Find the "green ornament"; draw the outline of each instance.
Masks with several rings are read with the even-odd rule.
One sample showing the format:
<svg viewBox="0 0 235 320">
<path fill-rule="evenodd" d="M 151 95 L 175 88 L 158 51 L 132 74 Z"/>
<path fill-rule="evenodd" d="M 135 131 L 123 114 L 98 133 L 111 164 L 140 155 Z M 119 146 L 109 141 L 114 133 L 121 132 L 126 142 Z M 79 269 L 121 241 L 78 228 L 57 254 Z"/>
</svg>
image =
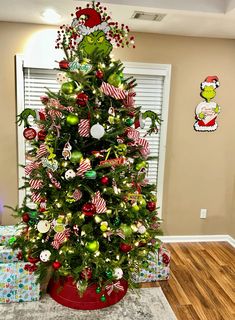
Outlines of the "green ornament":
<svg viewBox="0 0 235 320">
<path fill-rule="evenodd" d="M 85 246 L 86 249 L 90 252 L 95 252 L 99 250 L 99 242 L 95 240 L 93 241 L 87 242 Z"/>
<path fill-rule="evenodd" d="M 36 219 L 38 214 L 37 211 L 31 211 L 30 214 L 29 214 L 31 219 Z"/>
<path fill-rule="evenodd" d="M 65 94 L 73 94 L 75 90 L 76 86 L 75 82 L 71 81 L 73 82 L 67 82 L 62 84 L 61 89 L 61 91 Z"/>
<path fill-rule="evenodd" d="M 96 290 L 97 295 L 98 294 L 101 293 L 101 289 L 102 291 L 101 287 L 97 287 Z"/>
<path fill-rule="evenodd" d="M 113 276 L 112 270 L 108 270 L 105 272 L 108 279 L 111 279 Z"/>
<path fill-rule="evenodd" d="M 113 221 L 113 225 L 116 227 L 119 227 L 121 223 L 121 221 L 119 217 L 115 217 Z"/>
<path fill-rule="evenodd" d="M 108 78 L 108 83 L 116 87 L 118 87 L 121 83 L 121 79 L 120 75 L 119 75 L 115 73 L 113 74 L 111 74 Z"/>
<path fill-rule="evenodd" d="M 80 162 L 83 158 L 83 156 L 81 152 L 77 150 L 73 151 L 72 150 L 70 161 L 75 164 Z"/>
<path fill-rule="evenodd" d="M 16 237 L 11 237 L 8 242 L 10 244 L 8 245 L 12 245 L 16 240 Z"/>
<path fill-rule="evenodd" d="M 105 295 L 102 295 L 100 299 L 102 302 L 106 302 L 106 299 Z"/>
<path fill-rule="evenodd" d="M 79 119 L 77 115 L 73 114 L 69 114 L 66 118 L 66 122 L 70 125 L 77 125 L 79 123 Z"/>
<path fill-rule="evenodd" d="M 144 198 L 140 198 L 138 202 L 138 203 L 142 208 L 146 207 L 146 202 Z"/>
<path fill-rule="evenodd" d="M 132 205 L 132 210 L 133 212 L 137 212 L 141 209 L 140 208 L 137 204 L 133 204 L 135 205 Z"/>
<path fill-rule="evenodd" d="M 132 226 L 130 226 L 126 224 L 121 224 L 120 228 L 123 232 L 125 236 L 126 237 L 130 237 L 132 235 L 133 231 L 131 227 Z"/>
<path fill-rule="evenodd" d="M 89 170 L 85 172 L 85 178 L 90 179 L 96 179 L 96 174 L 97 176 L 96 171 L 92 170 Z"/>
<path fill-rule="evenodd" d="M 128 126 L 129 126 L 133 125 L 134 121 L 133 119 L 129 118 L 125 120 L 125 124 Z"/>
<path fill-rule="evenodd" d="M 139 171 L 140 170 L 143 168 L 145 168 L 147 164 L 146 161 L 141 161 L 137 163 L 135 167 L 135 169 Z"/>
</svg>

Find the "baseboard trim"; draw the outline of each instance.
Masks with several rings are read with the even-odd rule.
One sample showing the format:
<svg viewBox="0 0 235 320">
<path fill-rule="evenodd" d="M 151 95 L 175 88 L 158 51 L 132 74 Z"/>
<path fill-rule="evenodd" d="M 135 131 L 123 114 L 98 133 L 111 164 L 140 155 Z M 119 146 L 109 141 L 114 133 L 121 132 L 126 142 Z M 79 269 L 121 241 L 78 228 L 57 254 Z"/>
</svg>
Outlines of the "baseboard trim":
<svg viewBox="0 0 235 320">
<path fill-rule="evenodd" d="M 228 235 L 192 235 L 190 236 L 160 236 L 159 238 L 162 242 L 166 243 L 185 242 L 209 242 L 216 241 L 220 242 L 224 241 L 227 242 L 234 247 L 235 247 L 235 239 Z"/>
</svg>

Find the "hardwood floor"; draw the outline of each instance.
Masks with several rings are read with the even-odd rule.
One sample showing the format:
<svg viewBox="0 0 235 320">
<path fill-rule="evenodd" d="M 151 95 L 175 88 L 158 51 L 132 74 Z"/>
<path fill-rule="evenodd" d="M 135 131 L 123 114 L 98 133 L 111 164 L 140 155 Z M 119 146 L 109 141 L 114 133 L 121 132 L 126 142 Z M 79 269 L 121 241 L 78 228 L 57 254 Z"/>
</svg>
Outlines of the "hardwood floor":
<svg viewBox="0 0 235 320">
<path fill-rule="evenodd" d="M 169 281 L 160 281 L 156 283 L 143 284 L 144 287 L 151 286 L 160 286 L 171 306 L 178 320 L 235 320 L 235 250 L 231 245 L 226 242 L 210 242 L 206 243 L 176 243 L 164 245 L 171 251 L 171 275 Z"/>
</svg>

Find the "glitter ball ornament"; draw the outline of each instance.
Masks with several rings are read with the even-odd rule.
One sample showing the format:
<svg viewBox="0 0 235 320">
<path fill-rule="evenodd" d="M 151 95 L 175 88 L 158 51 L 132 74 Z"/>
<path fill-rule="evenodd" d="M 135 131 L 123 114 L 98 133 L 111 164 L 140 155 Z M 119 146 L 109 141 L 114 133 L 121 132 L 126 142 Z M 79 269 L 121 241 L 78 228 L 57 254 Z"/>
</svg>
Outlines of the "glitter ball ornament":
<svg viewBox="0 0 235 320">
<path fill-rule="evenodd" d="M 55 261 L 52 263 L 52 267 L 56 270 L 57 270 L 61 267 L 61 263 L 59 261 Z"/>
<path fill-rule="evenodd" d="M 93 125 L 90 130 L 90 133 L 92 137 L 98 139 L 98 140 L 102 138 L 104 136 L 105 132 L 104 127 L 98 123 L 94 125 Z"/>
<path fill-rule="evenodd" d="M 79 119 L 77 115 L 73 114 L 69 114 L 66 118 L 66 122 L 70 125 L 77 125 L 79 123 Z"/>
<path fill-rule="evenodd" d="M 59 67 L 62 69 L 68 69 L 69 67 L 69 62 L 67 60 L 63 60 L 59 62 Z"/>
<path fill-rule="evenodd" d="M 130 244 L 125 243 L 121 243 L 119 247 L 121 251 L 126 253 L 130 251 L 131 251 L 132 247 Z"/>
<path fill-rule="evenodd" d="M 45 130 L 40 130 L 37 135 L 38 136 L 38 140 L 40 141 L 44 141 L 46 137 L 47 134 Z"/>
<path fill-rule="evenodd" d="M 70 82 L 66 82 L 62 84 L 61 89 L 61 90 L 63 93 L 68 95 L 73 94 L 76 88 L 76 86 L 75 82 L 71 81 Z"/>
<path fill-rule="evenodd" d="M 75 164 L 80 162 L 83 158 L 83 156 L 81 152 L 77 150 L 73 151 L 72 150 L 70 161 Z"/>
<path fill-rule="evenodd" d="M 22 216 L 22 220 L 26 223 L 30 220 L 30 217 L 28 213 L 24 213 Z"/>
<path fill-rule="evenodd" d="M 95 240 L 93 241 L 88 242 L 85 244 L 85 248 L 90 252 L 95 252 L 99 250 L 99 242 Z"/>
<path fill-rule="evenodd" d="M 102 295 L 100 299 L 102 302 L 106 302 L 106 299 L 105 295 Z"/>
<path fill-rule="evenodd" d="M 150 201 L 148 202 L 147 203 L 146 208 L 150 211 L 154 211 L 156 208 L 156 202 Z"/>
<path fill-rule="evenodd" d="M 102 70 L 97 70 L 96 75 L 96 76 L 98 79 L 102 79 L 104 75 Z"/>
<path fill-rule="evenodd" d="M 82 207 L 82 211 L 85 216 L 93 216 L 96 212 L 96 208 L 94 204 L 90 203 L 85 203 Z"/>
<path fill-rule="evenodd" d="M 80 93 L 77 95 L 77 99 L 76 101 L 78 105 L 82 106 L 86 106 L 87 103 L 89 98 L 88 95 L 87 95 L 84 93 Z"/>
</svg>

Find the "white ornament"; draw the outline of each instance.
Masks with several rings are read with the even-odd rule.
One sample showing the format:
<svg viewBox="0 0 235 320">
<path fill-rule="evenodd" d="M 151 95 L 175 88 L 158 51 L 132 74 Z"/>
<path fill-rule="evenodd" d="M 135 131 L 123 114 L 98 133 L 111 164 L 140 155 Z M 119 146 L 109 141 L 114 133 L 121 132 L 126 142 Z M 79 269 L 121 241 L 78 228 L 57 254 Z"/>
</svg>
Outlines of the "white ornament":
<svg viewBox="0 0 235 320">
<path fill-rule="evenodd" d="M 114 274 L 114 276 L 117 280 L 122 278 L 123 276 L 123 272 L 121 268 L 115 268 L 114 271 L 113 276 Z"/>
<path fill-rule="evenodd" d="M 65 172 L 65 176 L 66 180 L 69 180 L 75 178 L 76 174 L 74 171 L 75 170 L 70 169 Z"/>
<path fill-rule="evenodd" d="M 69 79 L 66 75 L 66 74 L 62 72 L 58 72 L 60 73 L 57 73 L 56 77 L 56 81 L 60 84 L 62 84 L 69 81 Z"/>
<path fill-rule="evenodd" d="M 138 228 L 138 232 L 141 234 L 144 234 L 146 231 L 146 227 L 142 225 Z"/>
<path fill-rule="evenodd" d="M 47 233 L 49 231 L 50 227 L 50 222 L 46 220 L 42 220 L 38 222 L 37 226 L 37 230 L 41 233 Z"/>
<path fill-rule="evenodd" d="M 50 260 L 51 252 L 48 250 L 43 250 L 40 254 L 40 260 L 43 262 L 48 262 Z"/>
<path fill-rule="evenodd" d="M 104 127 L 98 123 L 94 125 L 93 125 L 90 130 L 91 136 L 97 139 L 98 139 L 102 138 L 105 133 Z"/>
</svg>

